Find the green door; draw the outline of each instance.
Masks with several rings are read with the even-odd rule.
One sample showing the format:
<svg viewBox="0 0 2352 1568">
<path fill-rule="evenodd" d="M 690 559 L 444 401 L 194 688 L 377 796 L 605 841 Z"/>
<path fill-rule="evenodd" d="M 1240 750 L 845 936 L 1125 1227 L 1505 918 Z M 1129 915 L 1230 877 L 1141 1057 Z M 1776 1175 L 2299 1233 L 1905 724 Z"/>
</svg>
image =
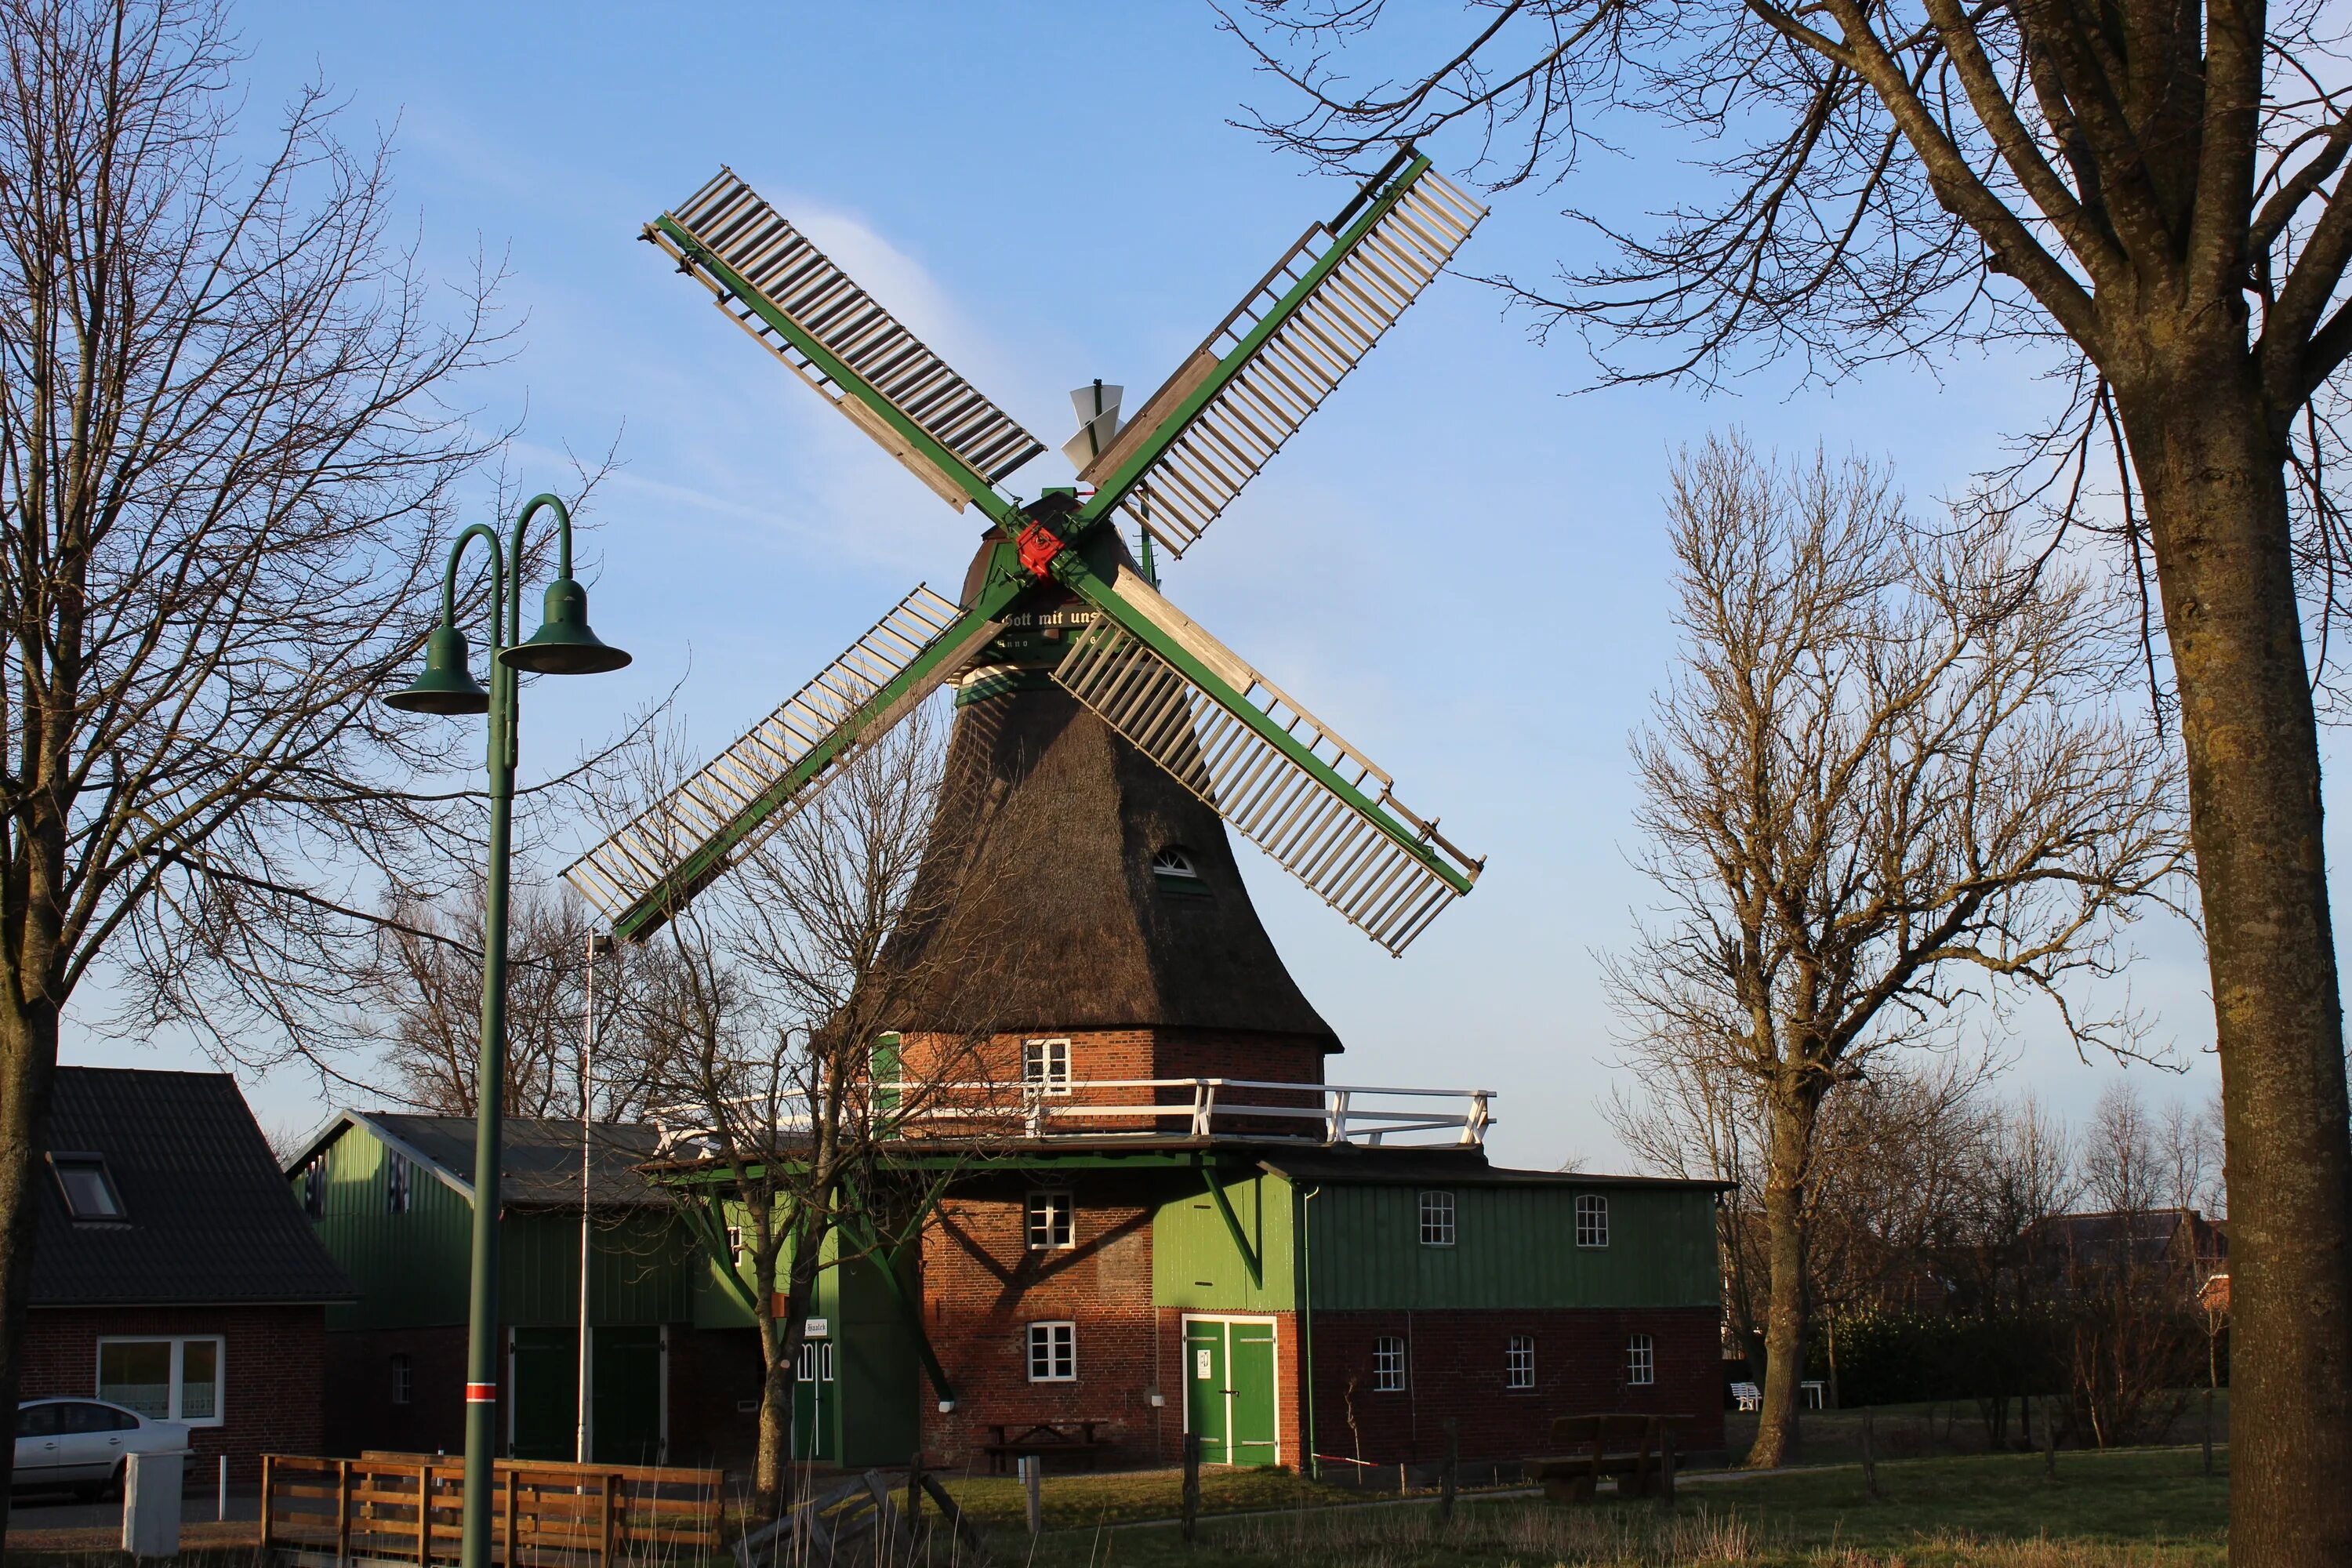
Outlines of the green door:
<svg viewBox="0 0 2352 1568">
<path fill-rule="evenodd" d="M 1231 1389 L 1229 1418 L 1231 1464 L 1247 1467 L 1274 1466 L 1277 1457 L 1276 1414 L 1275 1325 L 1263 1322 L 1233 1322 L 1228 1325 L 1228 1384 Z"/>
<path fill-rule="evenodd" d="M 511 1454 L 518 1458 L 570 1461 L 576 1453 L 577 1332 L 569 1327 L 518 1327 L 511 1330 L 510 1413 Z"/>
<path fill-rule="evenodd" d="M 800 1348 L 795 1372 L 793 1441 L 793 1454 L 796 1459 L 833 1462 L 837 1453 L 835 1436 L 839 1423 L 834 1349 L 831 1340 L 804 1340 Z"/>
<path fill-rule="evenodd" d="M 662 1425 L 663 1344 L 658 1326 L 601 1326 L 593 1329 L 591 1394 L 593 1458 L 601 1464 L 658 1465 L 662 1457 Z"/>
<path fill-rule="evenodd" d="M 1220 1321 L 1190 1320 L 1185 1323 L 1187 1431 L 1200 1436 L 1202 1463 L 1230 1464 L 1226 1323 Z"/>
</svg>

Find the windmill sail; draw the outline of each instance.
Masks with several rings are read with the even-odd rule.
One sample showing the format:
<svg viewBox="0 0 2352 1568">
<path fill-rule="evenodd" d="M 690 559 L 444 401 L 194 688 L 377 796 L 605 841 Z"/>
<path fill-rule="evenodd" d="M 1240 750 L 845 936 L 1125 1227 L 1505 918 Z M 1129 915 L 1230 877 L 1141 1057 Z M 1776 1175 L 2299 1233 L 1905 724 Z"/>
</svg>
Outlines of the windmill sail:
<svg viewBox="0 0 2352 1568">
<path fill-rule="evenodd" d="M 1041 452 L 1045 446 L 953 371 L 730 171 L 724 169 L 679 207 L 648 226 L 645 234 L 711 289 L 720 308 L 958 510 L 974 499 L 988 502 L 990 487 Z"/>
<path fill-rule="evenodd" d="M 1097 517 L 1115 508 L 1181 556 L 1440 271 L 1486 210 L 1408 148 L 1369 184 L 1339 216 L 1311 227 L 1079 477 L 1101 487 L 1087 512 Z"/>
<path fill-rule="evenodd" d="M 1120 569 L 1114 594 L 1142 626 L 1105 612 L 1074 639 L 1053 678 L 1377 942 L 1399 954 L 1454 899 L 1468 891 L 1481 868 L 1395 798 L 1391 777 L 1171 605 L 1136 574 Z"/>
<path fill-rule="evenodd" d="M 860 747 L 873 742 L 997 634 L 1000 626 L 919 585 L 839 658 L 755 727 L 664 798 L 562 873 L 627 939 L 648 934 L 733 860 L 789 818 Z"/>
</svg>

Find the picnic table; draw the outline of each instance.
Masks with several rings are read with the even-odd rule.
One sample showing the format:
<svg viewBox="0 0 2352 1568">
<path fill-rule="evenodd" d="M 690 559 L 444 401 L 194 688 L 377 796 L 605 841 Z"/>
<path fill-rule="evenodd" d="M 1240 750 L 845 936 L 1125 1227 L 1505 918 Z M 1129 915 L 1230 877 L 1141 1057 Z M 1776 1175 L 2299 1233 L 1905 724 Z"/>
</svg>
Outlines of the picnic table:
<svg viewBox="0 0 2352 1568">
<path fill-rule="evenodd" d="M 1554 1453 L 1527 1460 L 1527 1474 L 1542 1483 L 1546 1496 L 1553 1500 L 1588 1502 L 1595 1499 L 1600 1479 L 1605 1476 L 1617 1478 L 1619 1498 L 1654 1497 L 1672 1499 L 1675 1467 L 1675 1430 L 1692 1425 L 1690 1415 L 1628 1413 L 1601 1413 L 1555 1417 L 1549 1433 Z"/>
<path fill-rule="evenodd" d="M 992 1440 L 983 1447 L 990 1457 L 991 1473 L 1004 1474 L 1006 1460 L 1010 1458 L 1063 1456 L 1081 1460 L 1091 1472 L 1100 1453 L 1113 1445 L 1102 1430 L 1112 1424 L 1105 1419 L 1080 1419 L 1068 1421 L 1034 1423 L 1024 1426 L 1011 1423 L 989 1425 Z"/>
</svg>

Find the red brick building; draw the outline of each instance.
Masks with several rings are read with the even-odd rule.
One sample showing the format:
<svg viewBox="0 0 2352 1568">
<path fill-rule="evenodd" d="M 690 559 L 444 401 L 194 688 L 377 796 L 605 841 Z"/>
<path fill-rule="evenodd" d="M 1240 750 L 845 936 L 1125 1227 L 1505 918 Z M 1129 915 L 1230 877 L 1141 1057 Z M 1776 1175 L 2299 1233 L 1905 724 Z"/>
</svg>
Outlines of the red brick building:
<svg viewBox="0 0 2352 1568">
<path fill-rule="evenodd" d="M 324 1320 L 328 1304 L 350 1300 L 353 1288 L 311 1234 L 233 1079 L 224 1075 L 65 1067 L 58 1068 L 49 1121 L 19 1397 L 91 1396 L 190 1426 L 194 1468 L 208 1474 L 217 1456 L 228 1457 L 233 1482 L 257 1482 L 260 1453 L 320 1451 L 324 1398 Z M 68 1184 L 67 1175 L 92 1172 L 98 1178 Z"/>
</svg>

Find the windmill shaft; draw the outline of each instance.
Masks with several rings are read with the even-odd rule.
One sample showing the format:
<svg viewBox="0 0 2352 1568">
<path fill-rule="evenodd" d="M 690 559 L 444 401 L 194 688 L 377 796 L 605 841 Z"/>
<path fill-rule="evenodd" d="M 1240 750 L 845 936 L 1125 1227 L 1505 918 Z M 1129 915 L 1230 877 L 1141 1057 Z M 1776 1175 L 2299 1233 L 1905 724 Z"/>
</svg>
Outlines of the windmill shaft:
<svg viewBox="0 0 2352 1568">
<path fill-rule="evenodd" d="M 1349 204 L 1364 209 L 1340 234 L 1320 223 L 1312 226 L 1143 408 L 1110 457 L 1116 466 L 1079 517 L 1080 528 L 1118 510 L 1181 556 L 1435 277 L 1486 211 L 1417 154 L 1379 195 Z M 1109 467 L 1098 459 L 1089 475 Z"/>
<path fill-rule="evenodd" d="M 614 935 L 635 942 L 650 934 L 732 860 L 783 823 L 859 747 L 871 743 L 995 637 L 998 615 L 1027 584 L 1013 582 L 993 584 L 967 609 L 919 586 L 815 679 L 684 784 L 562 873 L 612 923 Z"/>
<path fill-rule="evenodd" d="M 699 276 L 725 311 L 956 506 L 969 499 L 1001 523 L 1011 510 L 992 486 L 1043 450 L 1044 445 L 969 384 L 730 171 L 724 169 L 684 205 L 648 226 L 647 236 Z"/>
<path fill-rule="evenodd" d="M 1458 866 L 1385 809 L 1394 799 L 1390 776 L 1129 572 L 1110 579 L 1072 572 L 1064 578 L 1101 614 L 1057 665 L 1053 678 L 1373 939 L 1399 952 L 1454 899 L 1470 890 L 1480 868 L 1464 859 Z"/>
</svg>

